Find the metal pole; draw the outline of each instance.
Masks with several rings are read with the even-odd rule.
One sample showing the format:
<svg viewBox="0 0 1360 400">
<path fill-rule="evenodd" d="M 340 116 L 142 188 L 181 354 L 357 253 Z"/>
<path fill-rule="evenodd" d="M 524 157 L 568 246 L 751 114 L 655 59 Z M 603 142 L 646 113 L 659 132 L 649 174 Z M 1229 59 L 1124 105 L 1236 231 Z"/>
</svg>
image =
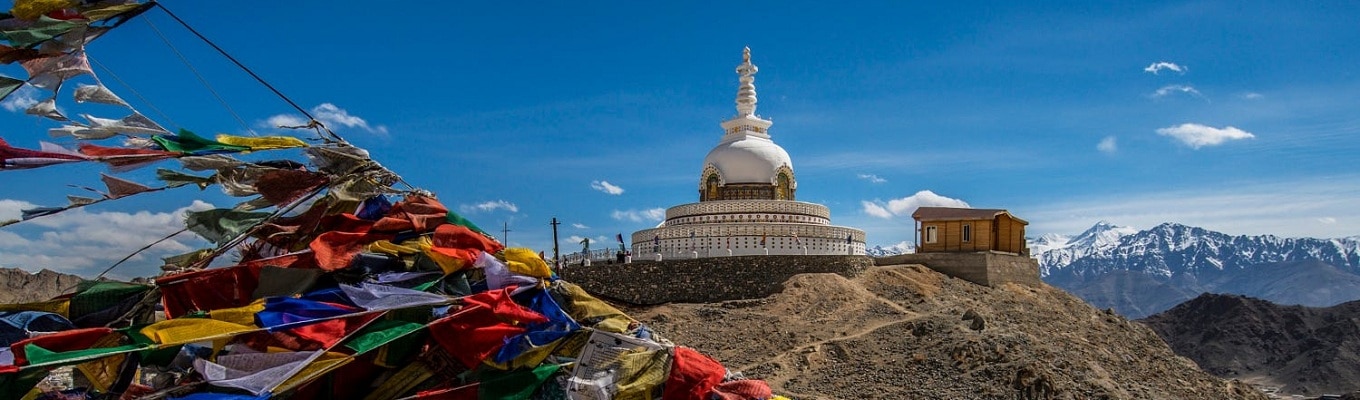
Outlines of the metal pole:
<svg viewBox="0 0 1360 400">
<path fill-rule="evenodd" d="M 560 275 L 560 270 L 561 260 L 558 245 L 558 235 L 557 226 L 560 224 L 554 216 L 549 224 L 552 226 L 553 232 L 553 239 L 554 261 L 554 268 L 560 269 L 556 272 Z"/>
</svg>

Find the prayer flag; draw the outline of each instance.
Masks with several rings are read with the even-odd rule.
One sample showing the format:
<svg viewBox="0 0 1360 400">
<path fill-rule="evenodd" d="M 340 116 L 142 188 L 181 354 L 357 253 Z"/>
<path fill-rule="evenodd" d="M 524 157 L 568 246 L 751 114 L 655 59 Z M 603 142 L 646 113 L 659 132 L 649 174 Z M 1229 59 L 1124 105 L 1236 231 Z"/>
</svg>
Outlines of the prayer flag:
<svg viewBox="0 0 1360 400">
<path fill-rule="evenodd" d="M 74 94 L 75 101 L 79 103 L 90 102 L 128 107 L 130 106 L 125 101 L 101 84 L 96 85 L 80 84 Z"/>
<path fill-rule="evenodd" d="M 186 224 L 190 231 L 208 240 L 220 245 L 225 243 L 244 233 L 252 227 L 266 220 L 271 214 L 266 212 L 245 212 L 228 209 L 214 209 L 202 211 L 186 211 Z"/>
<path fill-rule="evenodd" d="M 62 163 L 75 162 L 87 160 L 85 156 L 64 151 L 48 151 L 59 149 L 44 145 L 42 150 L 36 150 L 17 148 L 11 146 L 0 138 L 0 169 L 23 169 L 40 167 Z"/>
<path fill-rule="evenodd" d="M 0 76 L 0 101 L 7 97 L 12 93 L 23 85 L 25 81 L 5 76 Z"/>
<path fill-rule="evenodd" d="M 167 151 L 180 152 L 196 155 L 200 155 L 230 152 L 239 152 L 252 149 L 249 147 L 232 145 L 199 136 L 192 132 L 181 128 L 178 134 L 166 135 L 158 135 L 151 137 L 154 141 Z"/>
<path fill-rule="evenodd" d="M 307 147 L 307 144 L 301 140 L 294 137 L 286 136 L 246 137 L 220 134 L 216 136 L 217 142 L 228 145 L 246 147 L 252 150 L 280 149 L 291 148 Z"/>
<path fill-rule="evenodd" d="M 449 303 L 449 298 L 442 295 L 378 284 L 360 283 L 359 287 L 343 284 L 339 287 L 351 301 L 356 305 L 370 311 L 381 310 L 388 310 L 425 305 L 437 305 Z"/>
<path fill-rule="evenodd" d="M 669 376 L 666 381 L 662 400 L 706 400 L 710 391 L 722 381 L 726 373 L 725 368 L 718 362 L 688 347 L 675 346 Z"/>
<path fill-rule="evenodd" d="M 194 369 L 211 385 L 220 387 L 241 389 L 256 395 L 262 394 L 281 384 L 290 377 L 303 369 L 311 361 L 321 355 L 324 351 L 319 350 L 310 352 L 244 353 L 218 356 L 215 363 L 201 358 L 194 360 Z"/>
<path fill-rule="evenodd" d="M 507 339 L 525 332 L 524 324 L 548 322 L 548 318 L 514 302 L 510 296 L 511 288 L 478 293 L 464 298 L 464 307 L 450 316 L 437 320 L 429 325 L 429 330 L 435 341 L 448 353 L 468 368 L 474 368 L 500 349 L 505 343 Z"/>
</svg>

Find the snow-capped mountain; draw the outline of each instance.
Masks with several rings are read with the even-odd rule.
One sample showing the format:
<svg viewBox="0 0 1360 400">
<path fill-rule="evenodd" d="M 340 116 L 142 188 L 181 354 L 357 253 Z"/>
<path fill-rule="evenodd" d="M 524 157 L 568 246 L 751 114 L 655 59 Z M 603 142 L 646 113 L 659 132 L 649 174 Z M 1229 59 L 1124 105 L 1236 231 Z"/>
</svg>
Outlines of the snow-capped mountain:
<svg viewBox="0 0 1360 400">
<path fill-rule="evenodd" d="M 1300 238 L 1282 238 L 1272 235 L 1250 236 L 1233 236 L 1201 228 L 1172 223 L 1165 223 L 1147 230 L 1134 232 L 1127 228 L 1112 227 L 1108 224 L 1099 224 L 1070 241 L 1068 246 L 1037 254 L 1043 275 L 1056 277 L 1064 275 L 1079 279 L 1115 270 L 1138 271 L 1169 278 L 1188 274 L 1198 279 L 1224 271 L 1240 270 L 1259 264 L 1290 261 L 1319 260 L 1347 272 L 1360 274 L 1360 242 L 1352 238 L 1330 239 Z"/>
<path fill-rule="evenodd" d="M 866 248 L 866 255 L 873 257 L 880 257 L 914 253 L 914 244 L 906 241 L 895 244 L 886 246 L 880 245 L 876 245 L 870 248 Z"/>
<path fill-rule="evenodd" d="M 1030 242 L 1031 252 L 1038 261 L 1045 281 L 1073 292 L 1100 307 L 1113 307 L 1131 316 L 1126 310 L 1133 309 L 1142 312 L 1158 312 L 1169 297 L 1178 297 L 1208 291 L 1251 295 L 1271 300 L 1272 295 L 1282 300 L 1288 292 L 1325 290 L 1336 294 L 1327 298 L 1342 301 L 1360 298 L 1360 237 L 1332 239 L 1298 238 L 1283 238 L 1271 235 L 1251 236 L 1233 236 L 1201 228 L 1172 223 L 1165 223 L 1143 231 L 1102 222 L 1069 239 L 1060 235 L 1046 235 Z M 1281 265 L 1302 266 L 1299 275 L 1313 278 L 1290 280 L 1290 288 L 1264 281 L 1281 279 L 1281 271 L 1264 271 Z M 1157 306 L 1136 303 L 1154 298 L 1159 302 Z M 1150 295 L 1151 291 L 1168 295 L 1161 297 Z M 1304 261 L 1320 262 L 1300 264 Z"/>
<path fill-rule="evenodd" d="M 1105 221 L 1101 221 L 1080 234 L 1073 237 L 1053 234 L 1047 234 L 1029 243 L 1030 252 L 1039 260 L 1041 276 L 1050 276 L 1052 268 L 1067 266 L 1076 260 L 1089 255 L 1118 246 L 1122 237 L 1138 233 L 1137 229 L 1131 227 L 1117 226 Z"/>
</svg>

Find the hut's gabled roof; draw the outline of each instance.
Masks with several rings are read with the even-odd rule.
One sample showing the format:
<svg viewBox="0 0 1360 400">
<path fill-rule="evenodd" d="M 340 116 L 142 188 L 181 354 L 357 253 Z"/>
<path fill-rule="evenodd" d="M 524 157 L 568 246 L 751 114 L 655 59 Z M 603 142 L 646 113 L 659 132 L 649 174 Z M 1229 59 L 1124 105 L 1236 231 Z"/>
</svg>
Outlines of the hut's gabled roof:
<svg viewBox="0 0 1360 400">
<path fill-rule="evenodd" d="M 966 220 L 992 220 L 1001 215 L 1007 215 L 1013 219 L 1023 224 L 1028 224 L 1028 222 L 1015 216 L 1004 209 L 985 209 L 963 208 L 939 207 L 920 207 L 911 215 L 916 221 Z"/>
</svg>

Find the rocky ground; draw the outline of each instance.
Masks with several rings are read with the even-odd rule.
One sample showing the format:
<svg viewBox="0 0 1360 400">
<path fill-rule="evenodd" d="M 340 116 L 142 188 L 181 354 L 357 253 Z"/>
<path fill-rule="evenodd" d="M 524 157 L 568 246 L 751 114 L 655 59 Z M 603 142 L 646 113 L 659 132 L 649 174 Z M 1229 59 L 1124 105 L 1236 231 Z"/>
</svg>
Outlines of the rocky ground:
<svg viewBox="0 0 1360 400">
<path fill-rule="evenodd" d="M 1278 305 L 1264 300 L 1236 295 L 1206 294 L 1143 320 L 1167 341 L 1173 349 L 1195 361 L 1208 372 L 1257 384 L 1283 398 L 1294 396 L 1301 398 L 1360 391 L 1360 300 L 1323 308 Z"/>
<path fill-rule="evenodd" d="M 800 274 L 785 283 L 784 292 L 762 299 L 706 304 L 678 304 L 625 308 L 630 315 L 648 324 L 677 344 L 693 347 L 750 377 L 767 380 L 778 393 L 798 399 L 1264 399 L 1265 395 L 1243 383 L 1218 379 L 1200 370 L 1191 360 L 1177 356 L 1151 329 L 1110 312 L 1094 309 L 1079 299 L 1051 286 L 1032 287 L 1009 284 L 994 289 L 954 279 L 920 266 L 875 267 L 853 280 L 834 274 Z"/>
</svg>

